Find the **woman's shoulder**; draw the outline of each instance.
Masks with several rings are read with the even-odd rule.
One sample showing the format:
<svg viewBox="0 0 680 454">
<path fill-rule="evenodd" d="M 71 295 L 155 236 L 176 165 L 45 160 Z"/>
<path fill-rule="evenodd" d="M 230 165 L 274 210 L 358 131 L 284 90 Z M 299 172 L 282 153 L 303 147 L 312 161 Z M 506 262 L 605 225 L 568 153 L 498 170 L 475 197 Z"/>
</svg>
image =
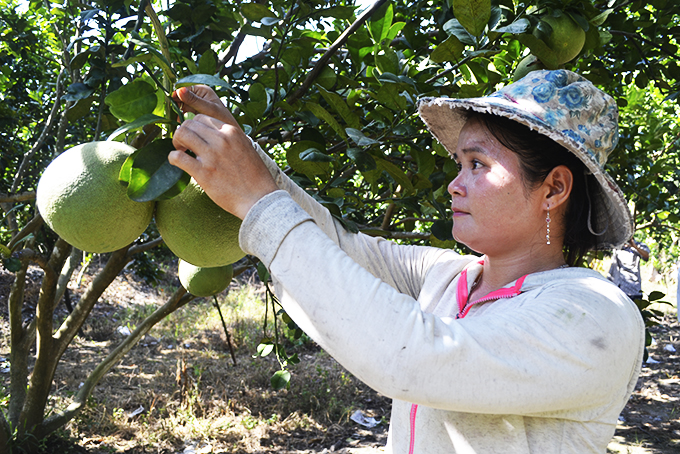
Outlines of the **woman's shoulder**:
<svg viewBox="0 0 680 454">
<path fill-rule="evenodd" d="M 543 304 L 551 303 L 563 306 L 572 306 L 576 309 L 591 313 L 612 314 L 616 312 L 625 312 L 630 316 L 639 317 L 639 311 L 634 303 L 619 288 L 597 271 L 588 268 L 572 267 L 532 274 L 527 277 L 521 290 L 530 299 L 535 299 Z"/>
<path fill-rule="evenodd" d="M 566 268 L 560 268 L 531 274 L 526 277 L 522 290 L 527 291 L 531 289 L 542 288 L 558 288 L 570 287 L 590 289 L 595 290 L 603 288 L 609 290 L 613 289 L 620 290 L 616 286 L 599 272 L 590 268 L 578 267 L 570 267 Z"/>
</svg>

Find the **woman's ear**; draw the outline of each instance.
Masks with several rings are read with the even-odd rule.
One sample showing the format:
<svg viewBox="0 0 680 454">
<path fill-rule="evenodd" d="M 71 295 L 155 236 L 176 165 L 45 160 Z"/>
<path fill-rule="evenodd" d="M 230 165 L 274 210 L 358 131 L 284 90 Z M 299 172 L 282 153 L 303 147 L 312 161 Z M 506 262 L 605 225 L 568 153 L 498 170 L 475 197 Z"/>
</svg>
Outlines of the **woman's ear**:
<svg viewBox="0 0 680 454">
<path fill-rule="evenodd" d="M 559 165 L 552 169 L 544 181 L 543 185 L 546 191 L 546 196 L 545 200 L 546 206 L 551 209 L 559 207 L 567 201 L 571 192 L 573 183 L 573 175 L 570 169 L 564 165 Z"/>
</svg>

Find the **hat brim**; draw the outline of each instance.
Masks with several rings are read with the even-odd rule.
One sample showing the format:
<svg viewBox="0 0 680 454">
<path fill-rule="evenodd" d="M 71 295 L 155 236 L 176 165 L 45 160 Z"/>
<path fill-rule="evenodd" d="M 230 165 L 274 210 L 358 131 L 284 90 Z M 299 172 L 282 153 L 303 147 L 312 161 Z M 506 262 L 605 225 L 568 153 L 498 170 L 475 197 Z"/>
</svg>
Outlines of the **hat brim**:
<svg viewBox="0 0 680 454">
<path fill-rule="evenodd" d="M 445 98 L 422 98 L 418 103 L 419 114 L 432 134 L 450 154 L 454 153 L 457 147 L 459 135 L 466 121 L 465 110 L 472 110 L 477 112 L 502 116 L 518 122 L 541 134 L 549 137 L 576 155 L 599 182 L 601 191 L 597 191 L 601 203 L 595 205 L 605 208 L 605 213 L 592 213 L 591 225 L 594 233 L 605 232 L 597 236 L 597 249 L 611 249 L 619 247 L 633 237 L 633 224 L 624 195 L 616 183 L 600 166 L 581 144 L 554 128 L 550 124 L 535 116 L 524 112 L 509 100 L 501 97 L 486 97 L 461 99 Z"/>
</svg>

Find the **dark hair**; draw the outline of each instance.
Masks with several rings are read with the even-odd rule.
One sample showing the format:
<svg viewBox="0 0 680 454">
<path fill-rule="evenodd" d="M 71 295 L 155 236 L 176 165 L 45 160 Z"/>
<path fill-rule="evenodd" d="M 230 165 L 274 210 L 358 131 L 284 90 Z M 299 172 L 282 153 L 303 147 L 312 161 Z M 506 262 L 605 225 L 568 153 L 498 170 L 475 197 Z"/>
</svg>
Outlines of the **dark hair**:
<svg viewBox="0 0 680 454">
<path fill-rule="evenodd" d="M 600 185 L 593 175 L 589 173 L 581 160 L 573 153 L 547 136 L 543 135 L 516 121 L 496 115 L 467 111 L 466 118 L 479 120 L 486 129 L 504 146 L 518 155 L 524 183 L 528 192 L 543 182 L 553 168 L 563 164 L 573 173 L 573 183 L 564 217 L 564 253 L 566 262 L 573 267 L 579 265 L 586 252 L 597 248 L 597 237 L 589 226 L 591 209 L 594 221 L 600 211 L 599 200 Z"/>
</svg>

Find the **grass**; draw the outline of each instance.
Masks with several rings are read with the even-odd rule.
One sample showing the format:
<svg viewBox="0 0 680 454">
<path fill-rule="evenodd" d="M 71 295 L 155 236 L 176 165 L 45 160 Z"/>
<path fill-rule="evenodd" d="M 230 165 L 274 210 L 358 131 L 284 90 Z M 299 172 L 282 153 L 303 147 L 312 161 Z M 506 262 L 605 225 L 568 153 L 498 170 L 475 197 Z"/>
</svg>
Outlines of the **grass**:
<svg viewBox="0 0 680 454">
<path fill-rule="evenodd" d="M 263 337 L 272 335 L 271 307 L 266 311 L 264 287 L 256 282 L 243 278 L 220 296 L 218 300 L 236 352 L 237 365 L 233 365 L 220 317 L 210 298 L 196 299 L 157 324 L 96 387 L 85 409 L 50 441 L 51 453 L 83 452 L 69 449 L 87 449 L 89 453 L 160 453 L 181 452 L 188 446 L 195 446 L 197 452 L 233 453 L 321 451 L 346 442 L 359 431 L 349 416 L 359 408 L 367 415 L 389 422 L 390 401 L 359 382 L 305 336 L 297 340 L 282 336 L 287 350 L 300 356 L 301 363 L 290 367 L 292 378 L 289 389 L 273 391 L 269 378 L 281 368 L 273 354 L 266 357 L 256 356 L 257 347 Z M 172 273 L 168 272 L 164 281 L 154 288 L 142 284 L 131 274 L 120 276 L 105 294 L 64 356 L 57 370 L 50 404 L 59 409 L 67 406 L 83 381 L 100 360 L 123 339 L 117 328 L 128 326 L 132 329 L 168 299 L 175 287 Z M 662 311 L 675 314 L 675 282 L 669 279 L 648 280 L 654 274 L 646 263 L 643 267 L 643 290 L 647 293 L 656 290 L 666 293 L 672 305 L 659 305 Z M 627 440 L 626 453 L 642 448 Z M 0 346 L 5 357 L 7 349 L 6 339 Z M 384 444 L 384 440 L 375 440 L 376 445 Z M 71 448 L 64 445 L 71 438 Z M 270 319 L 265 323 L 265 312 Z"/>
<path fill-rule="evenodd" d="M 289 367 L 292 377 L 289 390 L 273 391 L 269 378 L 281 368 L 273 353 L 266 357 L 256 356 L 257 347 L 264 336 L 273 336 L 272 308 L 266 309 L 264 286 L 252 282 L 234 281 L 227 292 L 219 295 L 218 301 L 236 353 L 237 365 L 233 365 L 221 319 L 211 297 L 196 299 L 158 323 L 97 385 L 86 408 L 64 428 L 61 436 L 78 440 L 78 445 L 99 452 L 180 452 L 191 442 L 211 447 L 212 452 L 256 452 L 266 445 L 308 446 L 319 442 L 330 448 L 329 437 L 345 430 L 356 430 L 349 417 L 355 409 L 361 409 L 377 419 L 389 416 L 389 401 L 375 393 L 349 374 L 305 336 L 296 340 L 286 334 L 287 328 L 279 322 L 280 338 L 289 354 L 298 353 L 301 363 Z M 173 290 L 171 285 L 146 290 L 145 298 L 138 298 L 140 289 L 123 278 L 102 300 L 83 328 L 83 335 L 76 338 L 58 367 L 51 403 L 60 408 L 67 406 L 79 385 L 102 358 L 123 339 L 117 328 L 128 326 L 131 330 L 167 299 Z M 125 296 L 120 294 L 126 282 L 130 284 Z M 352 433 L 338 436 L 343 440 Z"/>
</svg>

